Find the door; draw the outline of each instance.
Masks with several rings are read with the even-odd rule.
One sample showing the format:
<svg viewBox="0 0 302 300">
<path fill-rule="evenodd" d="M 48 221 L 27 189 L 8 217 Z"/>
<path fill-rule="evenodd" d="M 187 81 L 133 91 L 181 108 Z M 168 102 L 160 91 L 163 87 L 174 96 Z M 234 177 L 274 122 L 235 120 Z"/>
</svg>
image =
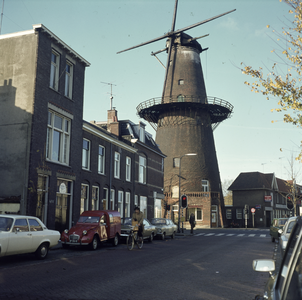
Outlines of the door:
<svg viewBox="0 0 302 300">
<path fill-rule="evenodd" d="M 9 243 L 6 255 L 11 254 L 17 254 L 33 252 L 32 245 L 32 235 L 30 231 L 29 230 L 28 223 L 26 218 L 21 218 L 23 219 L 16 219 L 12 230 L 9 234 Z"/>
<path fill-rule="evenodd" d="M 70 181 L 58 179 L 57 182 L 56 206 L 55 217 L 55 229 L 60 232 L 64 231 L 65 229 L 69 229 L 71 224 L 70 225 L 71 203 L 71 199 L 72 181 Z"/>
<path fill-rule="evenodd" d="M 217 207 L 216 205 L 212 205 L 211 208 L 211 226 L 213 227 L 217 227 L 218 223 L 217 225 Z"/>
</svg>

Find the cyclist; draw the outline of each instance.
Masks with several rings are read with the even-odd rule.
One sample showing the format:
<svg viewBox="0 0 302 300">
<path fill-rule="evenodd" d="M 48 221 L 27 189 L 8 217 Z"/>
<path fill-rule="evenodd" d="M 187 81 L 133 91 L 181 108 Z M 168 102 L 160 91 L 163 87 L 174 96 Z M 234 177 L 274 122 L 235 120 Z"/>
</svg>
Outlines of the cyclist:
<svg viewBox="0 0 302 300">
<path fill-rule="evenodd" d="M 139 207 L 135 207 L 134 212 L 132 216 L 132 221 L 137 221 L 139 226 L 138 229 L 138 235 L 141 240 L 142 240 L 143 236 L 143 232 L 144 228 L 143 223 L 144 217 L 143 213 L 139 210 Z"/>
</svg>

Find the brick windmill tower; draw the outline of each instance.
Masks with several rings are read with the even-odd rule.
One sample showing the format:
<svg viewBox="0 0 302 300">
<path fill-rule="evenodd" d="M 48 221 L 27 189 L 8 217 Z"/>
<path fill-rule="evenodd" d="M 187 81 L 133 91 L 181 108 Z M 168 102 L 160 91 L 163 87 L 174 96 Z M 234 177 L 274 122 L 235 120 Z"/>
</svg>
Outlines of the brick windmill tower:
<svg viewBox="0 0 302 300">
<path fill-rule="evenodd" d="M 198 38 L 194 38 L 183 32 L 235 11 L 230 11 L 184 28 L 179 30 L 175 30 L 175 25 L 178 0 L 176 0 L 175 5 L 171 31 L 162 36 L 119 52 L 120 53 L 129 50 L 163 39 L 167 39 L 165 48 L 151 55 L 155 55 L 162 51 L 167 51 L 167 62 L 162 97 L 149 99 L 136 107 L 138 115 L 148 121 L 156 132 L 156 142 L 167 157 L 165 161 L 164 178 L 164 191 L 167 204 L 171 204 L 172 212 L 172 218 L 180 225 L 180 221 L 188 222 L 191 212 L 195 215 L 197 226 L 208 227 L 214 227 L 223 226 L 223 220 L 225 216 L 222 190 L 213 134 L 213 130 L 224 120 L 231 116 L 233 105 L 221 99 L 207 96 L 200 58 L 200 53 L 205 50 L 197 41 Z M 181 202 L 179 197 L 183 194 L 187 194 L 188 206 L 185 210 L 180 210 Z"/>
</svg>

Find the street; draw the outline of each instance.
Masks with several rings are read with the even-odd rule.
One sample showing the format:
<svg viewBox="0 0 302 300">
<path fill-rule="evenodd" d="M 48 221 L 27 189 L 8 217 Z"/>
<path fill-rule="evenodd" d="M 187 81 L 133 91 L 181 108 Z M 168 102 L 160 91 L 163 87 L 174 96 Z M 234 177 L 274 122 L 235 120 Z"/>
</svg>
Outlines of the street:
<svg viewBox="0 0 302 300">
<path fill-rule="evenodd" d="M 255 272 L 252 268 L 252 259 L 267 258 L 272 258 L 275 244 L 271 242 L 268 230 L 223 229 L 198 229 L 194 231 L 194 235 L 177 236 L 174 240 L 169 238 L 164 241 L 155 240 L 151 243 L 145 242 L 141 250 L 135 248 L 129 252 L 124 243 L 115 248 L 109 244 L 105 244 L 95 251 L 90 251 L 84 248 L 63 249 L 59 248 L 50 251 L 48 258 L 43 261 L 36 260 L 33 255 L 23 255 L 0 258 L 0 274 L 1 290 L 0 299 L 127 299 L 131 300 L 140 299 L 174 299 L 185 300 L 195 299 L 216 300 L 227 299 L 232 300 L 253 299 L 256 294 L 261 294 L 268 278 L 268 274 Z"/>
</svg>

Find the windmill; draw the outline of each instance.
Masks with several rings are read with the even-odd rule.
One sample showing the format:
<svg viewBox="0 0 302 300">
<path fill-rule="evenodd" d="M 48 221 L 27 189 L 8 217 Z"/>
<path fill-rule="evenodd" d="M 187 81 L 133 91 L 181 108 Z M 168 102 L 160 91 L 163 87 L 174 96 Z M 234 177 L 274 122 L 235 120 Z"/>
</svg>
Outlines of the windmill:
<svg viewBox="0 0 302 300">
<path fill-rule="evenodd" d="M 188 30 L 211 21 L 235 11 L 235 9 L 175 31 L 175 28 L 178 0 L 176 0 L 174 10 L 171 31 L 159 37 L 118 52 L 120 53 L 140 47 L 163 39 L 167 39 L 165 48 L 152 54 L 153 55 L 165 51 L 167 52 L 167 61 L 162 96 L 145 101 L 137 106 L 138 115 L 148 121 L 156 132 L 156 142 L 167 157 L 165 161 L 164 180 L 164 190 L 168 203 L 175 204 L 179 203 L 180 195 L 185 193 L 188 197 L 188 207 L 185 214 L 195 213 L 200 224 L 205 226 L 212 227 L 223 225 L 224 209 L 223 199 L 218 165 L 213 135 L 213 130 L 224 120 L 231 116 L 233 106 L 227 101 L 214 97 L 207 97 L 199 54 L 205 51 L 197 41 L 198 38 L 193 38 L 184 32 Z M 184 157 L 190 153 L 197 153 L 194 157 Z M 179 207 L 178 220 L 180 219 L 180 205 Z M 181 186 L 180 178 L 184 179 Z"/>
</svg>

